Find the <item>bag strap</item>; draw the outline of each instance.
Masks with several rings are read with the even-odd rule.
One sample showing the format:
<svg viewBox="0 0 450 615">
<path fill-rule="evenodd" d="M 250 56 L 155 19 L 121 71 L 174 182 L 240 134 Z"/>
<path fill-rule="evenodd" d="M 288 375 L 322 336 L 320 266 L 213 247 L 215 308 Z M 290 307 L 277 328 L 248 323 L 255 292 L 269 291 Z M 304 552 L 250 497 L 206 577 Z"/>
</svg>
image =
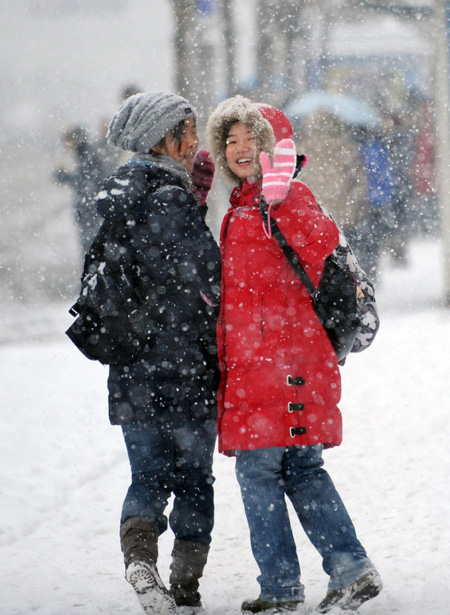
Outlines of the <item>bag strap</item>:
<svg viewBox="0 0 450 615">
<path fill-rule="evenodd" d="M 312 298 L 316 290 L 316 289 L 300 262 L 296 253 L 288 243 L 278 226 L 275 220 L 270 216 L 270 225 L 272 233 L 275 237 L 278 243 L 282 249 L 292 267 L 307 289 Z M 264 197 L 261 194 L 260 207 L 261 215 L 264 225 L 267 227 L 265 220 L 267 219 L 267 203 Z"/>
<path fill-rule="evenodd" d="M 107 220 L 104 220 L 101 225 L 90 246 L 85 256 L 85 259 L 89 259 L 90 261 L 95 260 L 102 257 L 104 250 L 104 246 L 112 225 L 111 221 Z"/>
</svg>

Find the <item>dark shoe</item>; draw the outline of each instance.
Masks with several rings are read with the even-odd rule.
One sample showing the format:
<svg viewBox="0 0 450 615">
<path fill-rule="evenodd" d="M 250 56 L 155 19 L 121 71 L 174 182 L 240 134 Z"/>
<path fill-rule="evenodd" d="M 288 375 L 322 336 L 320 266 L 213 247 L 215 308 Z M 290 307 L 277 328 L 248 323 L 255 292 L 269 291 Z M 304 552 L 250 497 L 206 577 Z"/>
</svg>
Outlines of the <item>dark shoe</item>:
<svg viewBox="0 0 450 615">
<path fill-rule="evenodd" d="M 296 612 L 300 602 L 296 601 L 270 602 L 259 598 L 255 600 L 244 601 L 241 606 L 241 610 L 243 614 L 252 613 L 265 613 L 269 615 L 281 613 L 280 614 Z"/>
<path fill-rule="evenodd" d="M 147 615 L 174 615 L 176 612 L 176 605 L 174 600 L 164 585 L 160 577 L 155 564 L 151 562 L 138 560 L 134 560 L 126 567 L 126 579 L 132 586 L 136 593 L 142 607 Z"/>
<path fill-rule="evenodd" d="M 181 606 L 177 606 L 177 607 L 176 611 L 177 615 L 200 615 L 205 612 L 204 611 L 202 606 L 201 604 L 197 606 L 186 606 L 188 605 Z"/>
<path fill-rule="evenodd" d="M 203 607 L 201 604 L 197 606 L 186 606 L 188 605 L 181 606 L 177 606 L 177 607 L 176 611 L 177 615 L 200 615 L 204 612 Z"/>
<path fill-rule="evenodd" d="M 316 609 L 316 613 L 327 613 L 335 607 L 345 610 L 354 611 L 358 609 L 360 605 L 369 600 L 376 597 L 381 591 L 383 586 L 381 579 L 378 573 L 375 571 L 367 574 L 345 588 L 336 590 L 329 591 L 323 600 Z"/>
<path fill-rule="evenodd" d="M 191 588 L 190 586 L 171 588 L 170 592 L 174 599 L 177 607 L 177 614 L 182 615 L 192 615 L 199 613 L 203 610 L 200 593 L 197 590 L 199 584 L 195 584 Z"/>
</svg>

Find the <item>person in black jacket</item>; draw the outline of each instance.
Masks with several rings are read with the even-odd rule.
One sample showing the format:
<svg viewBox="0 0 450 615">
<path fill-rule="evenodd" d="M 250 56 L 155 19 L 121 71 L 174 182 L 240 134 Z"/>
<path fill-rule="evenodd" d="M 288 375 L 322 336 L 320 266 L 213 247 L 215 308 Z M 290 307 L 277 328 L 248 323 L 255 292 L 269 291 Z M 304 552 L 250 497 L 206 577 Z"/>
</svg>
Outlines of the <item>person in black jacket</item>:
<svg viewBox="0 0 450 615">
<path fill-rule="evenodd" d="M 73 190 L 74 198 L 73 202 L 75 221 L 78 229 L 82 252 L 87 252 L 100 226 L 100 218 L 96 211 L 95 202 L 96 196 L 106 176 L 104 161 L 90 140 L 86 129 L 81 126 L 73 126 L 62 134 L 64 143 L 73 157 L 75 167 L 70 171 L 64 168 L 57 169 L 53 175 L 55 182 L 69 186 Z"/>
<path fill-rule="evenodd" d="M 198 144 L 195 110 L 186 100 L 176 95 L 158 92 L 137 94 L 125 101 L 110 123 L 107 136 L 109 144 L 133 152 L 131 160 L 116 170 L 107 180 L 97 199 L 98 212 L 104 217 L 126 227 L 122 249 L 128 250 L 139 271 L 139 290 L 149 304 L 148 317 L 149 340 L 138 360 L 130 365 L 110 367 L 108 384 L 110 422 L 122 426 L 131 467 L 132 481 L 123 505 L 120 532 L 127 579 L 134 588 L 146 613 L 174 613 L 177 606 L 200 608 L 201 604 L 198 587 L 208 555 L 214 516 L 212 459 L 216 436 L 216 395 L 219 377 L 215 331 L 220 288 L 220 256 L 218 247 L 204 219 L 206 208 L 194 198 L 191 176 Z M 169 591 L 162 582 L 157 571 L 158 537 L 169 524 L 175 536 L 172 558 Z M 172 493 L 174 497 L 172 510 L 167 520 L 165 509 Z"/>
</svg>

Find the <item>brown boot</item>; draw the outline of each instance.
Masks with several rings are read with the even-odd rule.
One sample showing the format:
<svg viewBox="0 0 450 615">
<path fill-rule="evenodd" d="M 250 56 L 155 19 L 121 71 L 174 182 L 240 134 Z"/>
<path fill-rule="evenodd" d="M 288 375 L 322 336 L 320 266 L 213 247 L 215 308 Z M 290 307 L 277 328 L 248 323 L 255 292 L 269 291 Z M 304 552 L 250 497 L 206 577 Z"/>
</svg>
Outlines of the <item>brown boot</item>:
<svg viewBox="0 0 450 615">
<path fill-rule="evenodd" d="M 186 607 L 182 613 L 187 613 L 190 606 L 189 613 L 194 613 L 202 609 L 201 596 L 198 591 L 199 585 L 199 579 L 202 577 L 204 568 L 206 564 L 209 551 L 209 545 L 183 540 L 175 539 L 174 548 L 172 554 L 172 559 L 170 581 L 170 591 L 178 607 Z"/>
<path fill-rule="evenodd" d="M 124 559 L 126 567 L 135 559 L 156 563 L 158 556 L 158 543 L 159 531 L 155 522 L 138 517 L 130 517 L 120 526 L 120 534 L 121 548 L 124 555 Z"/>
<path fill-rule="evenodd" d="M 173 615 L 176 611 L 175 602 L 160 578 L 156 565 L 158 554 L 157 542 L 159 533 L 157 525 L 153 522 L 137 517 L 133 517 L 126 520 L 122 525 L 120 531 L 121 546 L 124 556 L 126 571 L 126 578 L 135 591 L 143 609 L 147 615 Z"/>
</svg>

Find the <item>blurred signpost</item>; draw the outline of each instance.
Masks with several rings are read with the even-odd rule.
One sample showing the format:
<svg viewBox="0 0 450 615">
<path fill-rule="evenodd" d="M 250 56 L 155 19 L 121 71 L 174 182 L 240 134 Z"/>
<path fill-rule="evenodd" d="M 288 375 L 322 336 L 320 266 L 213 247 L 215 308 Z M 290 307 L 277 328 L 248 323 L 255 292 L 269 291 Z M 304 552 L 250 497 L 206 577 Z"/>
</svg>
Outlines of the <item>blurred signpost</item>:
<svg viewBox="0 0 450 615">
<path fill-rule="evenodd" d="M 449 88 L 450 65 L 449 56 L 450 4 L 448 0 L 436 0 L 434 12 L 434 27 L 436 38 L 436 72 L 435 79 L 436 95 L 435 99 L 436 109 L 436 121 L 437 169 L 439 198 L 442 214 L 442 235 L 444 266 L 444 301 L 446 306 L 450 308 L 450 128 L 449 111 L 450 107 Z"/>
</svg>

